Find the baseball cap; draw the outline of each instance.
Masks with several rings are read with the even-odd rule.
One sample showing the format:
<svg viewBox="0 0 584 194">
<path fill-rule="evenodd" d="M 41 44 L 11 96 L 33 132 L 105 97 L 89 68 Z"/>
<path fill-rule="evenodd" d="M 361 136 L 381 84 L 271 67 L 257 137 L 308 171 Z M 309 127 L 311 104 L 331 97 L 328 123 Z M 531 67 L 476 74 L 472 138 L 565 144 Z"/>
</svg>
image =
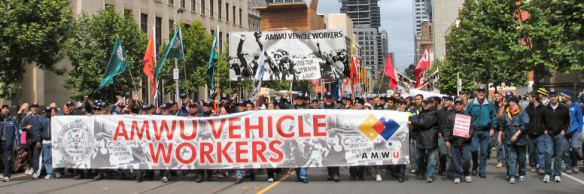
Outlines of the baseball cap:
<svg viewBox="0 0 584 194">
<path fill-rule="evenodd" d="M 429 97 L 427 99 L 426 97 L 423 101 L 423 103 L 433 103 L 434 102 L 433 98 Z"/>
<path fill-rule="evenodd" d="M 549 93 L 549 95 L 558 95 L 558 91 L 554 88 L 550 88 Z"/>
<path fill-rule="evenodd" d="M 478 86 L 480 87 L 477 88 L 477 91 L 481 91 L 485 92 L 486 90 L 486 86 L 482 84 Z"/>
<path fill-rule="evenodd" d="M 559 94 L 566 97 L 568 97 L 571 101 L 573 98 L 573 92 L 570 90 L 566 90 L 568 89 L 564 90 Z"/>
<path fill-rule="evenodd" d="M 464 103 L 464 100 L 462 98 L 458 97 L 455 99 L 454 98 L 454 102 L 455 104 Z"/>
</svg>

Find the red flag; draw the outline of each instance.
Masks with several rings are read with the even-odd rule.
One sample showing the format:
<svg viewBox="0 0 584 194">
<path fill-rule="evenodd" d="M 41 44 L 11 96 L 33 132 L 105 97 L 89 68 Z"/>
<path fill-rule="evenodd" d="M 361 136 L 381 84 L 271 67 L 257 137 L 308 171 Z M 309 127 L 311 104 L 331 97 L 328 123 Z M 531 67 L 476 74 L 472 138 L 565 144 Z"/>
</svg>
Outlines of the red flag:
<svg viewBox="0 0 584 194">
<path fill-rule="evenodd" d="M 392 59 L 391 54 L 388 54 L 385 70 L 385 75 L 389 77 L 390 79 L 389 86 L 394 90 L 396 90 L 398 86 L 398 81 Z"/>
<path fill-rule="evenodd" d="M 355 85 L 358 81 L 359 82 L 358 70 L 357 67 L 359 63 L 359 61 L 358 57 L 354 56 L 356 57 L 352 57 L 352 63 L 350 67 L 350 76 L 352 81 L 351 88 L 352 86 L 352 90 L 354 93 Z"/>
<path fill-rule="evenodd" d="M 152 89 L 151 93 L 153 96 L 155 95 L 157 91 L 156 92 L 157 85 L 155 79 L 156 56 L 156 52 L 155 37 L 154 30 L 149 40 L 149 41 L 144 58 L 144 73 L 150 82 L 151 84 Z"/>
<path fill-rule="evenodd" d="M 431 67 L 431 63 L 429 53 L 429 48 L 426 48 L 422 56 L 415 69 L 416 81 L 416 88 L 419 88 L 423 86 L 424 84 L 424 71 L 425 71 Z"/>
</svg>

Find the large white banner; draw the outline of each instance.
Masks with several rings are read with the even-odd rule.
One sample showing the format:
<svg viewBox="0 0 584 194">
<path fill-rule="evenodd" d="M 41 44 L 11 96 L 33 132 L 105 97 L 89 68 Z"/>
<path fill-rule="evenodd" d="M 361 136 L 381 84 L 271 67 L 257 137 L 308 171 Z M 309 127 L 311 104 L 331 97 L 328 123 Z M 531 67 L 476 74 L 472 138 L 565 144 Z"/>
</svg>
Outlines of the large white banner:
<svg viewBox="0 0 584 194">
<path fill-rule="evenodd" d="M 348 55 L 346 47 L 346 39 L 345 34 L 341 31 L 322 30 L 306 32 L 287 31 L 259 32 L 231 32 L 229 38 L 229 54 L 230 70 L 229 74 L 231 80 L 252 80 L 259 69 L 260 64 L 264 66 L 263 80 L 312 80 L 324 77 L 337 78 L 342 77 L 349 72 L 348 63 Z M 261 58 L 262 51 L 267 55 Z"/>
<path fill-rule="evenodd" d="M 409 160 L 407 117 L 406 113 L 391 111 L 339 110 L 266 110 L 240 113 L 220 117 L 202 118 L 191 118 L 171 116 L 140 116 L 124 115 L 102 116 L 56 116 L 51 119 L 53 147 L 53 167 L 58 168 L 105 169 L 207 169 L 316 167 L 339 166 L 408 164 Z"/>
</svg>

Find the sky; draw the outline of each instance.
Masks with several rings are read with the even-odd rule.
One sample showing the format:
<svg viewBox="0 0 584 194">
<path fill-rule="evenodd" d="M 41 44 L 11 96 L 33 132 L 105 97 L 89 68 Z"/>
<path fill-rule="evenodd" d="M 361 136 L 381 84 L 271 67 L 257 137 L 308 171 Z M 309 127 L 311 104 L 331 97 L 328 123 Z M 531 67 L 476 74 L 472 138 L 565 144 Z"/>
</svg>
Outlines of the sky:
<svg viewBox="0 0 584 194">
<path fill-rule="evenodd" d="M 401 72 L 408 66 L 413 63 L 414 51 L 413 15 L 412 0 L 380 0 L 378 4 L 381 10 L 381 25 L 380 30 L 386 30 L 389 35 L 388 46 L 389 44 L 389 52 L 393 52 L 394 54 L 396 68 Z M 319 0 L 318 10 L 317 12 L 321 14 L 338 13 L 340 12 L 341 3 L 337 0 Z"/>
</svg>

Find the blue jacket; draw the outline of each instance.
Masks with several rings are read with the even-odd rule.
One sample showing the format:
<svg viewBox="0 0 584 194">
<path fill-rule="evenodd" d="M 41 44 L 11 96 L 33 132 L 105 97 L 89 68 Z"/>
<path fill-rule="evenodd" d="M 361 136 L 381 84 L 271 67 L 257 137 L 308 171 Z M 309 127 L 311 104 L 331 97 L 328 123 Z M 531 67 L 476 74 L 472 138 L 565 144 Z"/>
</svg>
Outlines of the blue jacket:
<svg viewBox="0 0 584 194">
<path fill-rule="evenodd" d="M 13 144 L 16 140 L 19 125 L 17 119 L 12 116 L 8 116 L 4 118 L 0 116 L 0 137 L 1 141 L 6 141 L 9 145 L 13 145 Z"/>
<path fill-rule="evenodd" d="M 529 123 L 529 115 L 525 111 L 521 110 L 517 115 L 513 116 L 506 110 L 503 116 L 502 122 L 502 129 L 504 130 L 505 144 L 509 144 L 526 145 L 527 143 L 527 129 L 526 127 Z M 516 142 L 511 142 L 511 137 L 516 134 L 517 131 L 522 131 L 518 138 Z"/>
<path fill-rule="evenodd" d="M 497 129 L 497 111 L 493 103 L 486 100 L 481 104 L 475 98 L 468 106 L 466 111 L 470 114 L 472 118 L 471 125 L 475 130 L 480 130 Z"/>
<path fill-rule="evenodd" d="M 572 134 L 575 132 L 582 132 L 583 128 L 583 116 L 582 109 L 579 104 L 574 102 L 569 108 L 569 112 L 571 120 L 569 129 L 568 130 L 568 134 Z"/>
</svg>

